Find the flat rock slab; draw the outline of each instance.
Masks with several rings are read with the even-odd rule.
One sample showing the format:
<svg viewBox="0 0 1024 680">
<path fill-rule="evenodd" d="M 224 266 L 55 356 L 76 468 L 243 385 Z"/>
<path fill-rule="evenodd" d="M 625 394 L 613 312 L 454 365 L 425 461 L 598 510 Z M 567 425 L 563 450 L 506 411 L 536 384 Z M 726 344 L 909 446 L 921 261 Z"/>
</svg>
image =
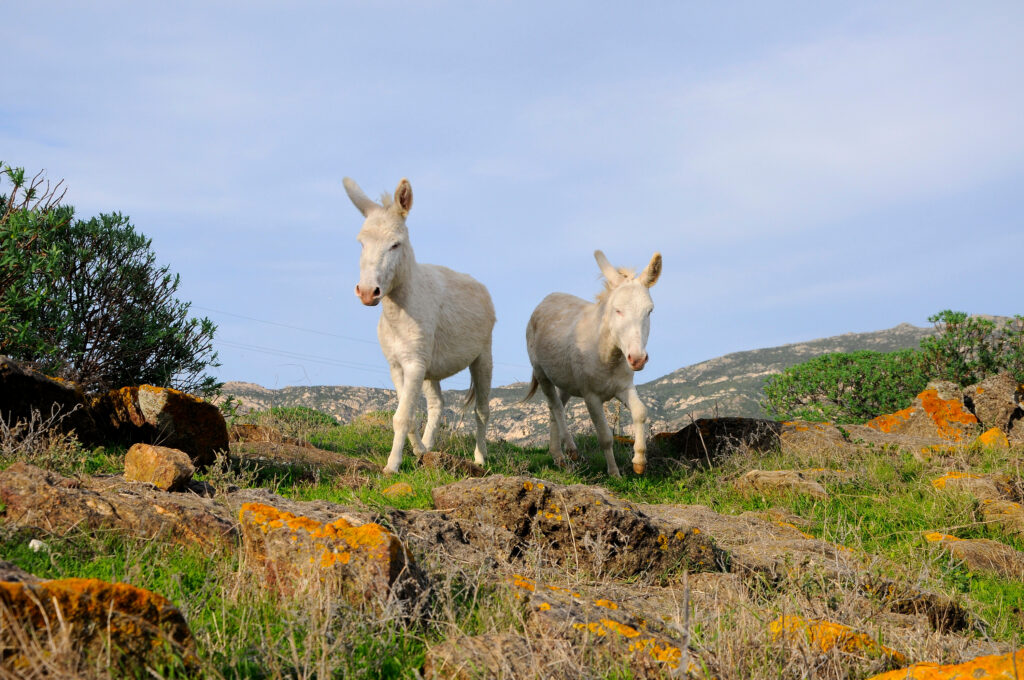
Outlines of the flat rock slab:
<svg viewBox="0 0 1024 680">
<path fill-rule="evenodd" d="M 907 659 L 903 653 L 880 644 L 871 636 L 843 624 L 825 620 L 809 620 L 796 616 L 782 616 L 768 624 L 769 631 L 773 642 L 784 641 L 797 648 L 803 647 L 814 653 L 827 653 L 836 650 L 847 654 L 872 658 L 881 658 L 890 666 L 906 663 Z"/>
<path fill-rule="evenodd" d="M 993 573 L 1008 579 L 1024 579 L 1024 553 L 1004 544 L 988 539 L 962 539 L 952 536 L 932 533 L 926 535 L 926 539 L 943 549 L 966 565 L 969 570 Z"/>
<path fill-rule="evenodd" d="M 980 504 L 980 512 L 984 521 L 996 524 L 1005 532 L 1020 537 L 1024 537 L 1024 506 L 1018 502 L 1000 499 L 983 499 Z"/>
<path fill-rule="evenodd" d="M 308 446 L 300 446 L 288 443 L 262 442 L 236 442 L 229 445 L 231 456 L 241 463 L 255 465 L 268 472 L 280 472 L 293 474 L 301 479 L 312 479 L 322 475 L 352 475 L 366 478 L 379 472 L 379 466 L 367 460 L 334 452 L 323 450 Z"/>
<path fill-rule="evenodd" d="M 622 576 L 656 575 L 682 569 L 693 571 L 723 571 L 726 565 L 726 556 L 698 527 L 669 524 L 649 517 L 632 504 L 616 498 L 602 488 L 582 485 L 565 486 L 528 477 L 494 475 L 480 479 L 469 479 L 433 489 L 434 505 L 454 517 L 464 518 L 504 528 L 519 540 L 515 550 L 523 551 L 531 545 L 541 548 L 550 560 L 583 564 L 598 573 Z"/>
<path fill-rule="evenodd" d="M 168 653 L 178 656 L 188 665 L 197 665 L 194 640 L 181 611 L 165 598 L 157 594 L 122 583 L 113 584 L 93 579 L 65 579 L 26 583 L 0 582 L 0 601 L 5 613 L 5 624 L 0 630 L 0 663 L 17 678 L 32 668 L 45 668 L 50 643 L 68 634 L 67 649 L 75 659 L 106 659 L 110 653 L 110 669 L 126 678 L 145 673 L 147 667 L 157 667 L 168 660 Z M 51 632 L 49 626 L 56 628 L 59 633 Z"/>
<path fill-rule="evenodd" d="M 1009 478 L 1004 475 L 976 474 L 957 471 L 953 471 L 932 480 L 931 484 L 937 491 L 952 493 L 967 493 L 981 500 L 1000 500 L 1012 498 L 1013 488 Z"/>
<path fill-rule="evenodd" d="M 305 440 L 285 435 L 275 428 L 264 425 L 244 423 L 231 425 L 228 429 L 229 443 L 280 443 L 307 448 L 315 448 L 312 444 Z"/>
<path fill-rule="evenodd" d="M 805 476 L 802 472 L 795 470 L 750 470 L 734 482 L 734 487 L 742 493 L 751 494 L 768 494 L 785 492 L 808 495 L 817 499 L 824 500 L 828 498 L 826 490 L 819 482 Z"/>
</svg>

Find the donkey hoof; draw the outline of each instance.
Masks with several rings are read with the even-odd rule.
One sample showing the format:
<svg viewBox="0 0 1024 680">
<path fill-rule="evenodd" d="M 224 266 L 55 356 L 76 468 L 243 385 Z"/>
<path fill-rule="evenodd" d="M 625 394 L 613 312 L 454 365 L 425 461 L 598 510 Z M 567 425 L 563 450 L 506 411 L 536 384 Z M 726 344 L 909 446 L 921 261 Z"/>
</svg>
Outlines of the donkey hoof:
<svg viewBox="0 0 1024 680">
<path fill-rule="evenodd" d="M 633 463 L 633 468 L 635 474 L 641 475 L 645 473 L 646 463 Z"/>
<path fill-rule="evenodd" d="M 383 467 L 382 472 L 383 474 L 388 476 L 396 474 L 399 472 L 398 466 L 393 466 L 387 465 Z"/>
</svg>

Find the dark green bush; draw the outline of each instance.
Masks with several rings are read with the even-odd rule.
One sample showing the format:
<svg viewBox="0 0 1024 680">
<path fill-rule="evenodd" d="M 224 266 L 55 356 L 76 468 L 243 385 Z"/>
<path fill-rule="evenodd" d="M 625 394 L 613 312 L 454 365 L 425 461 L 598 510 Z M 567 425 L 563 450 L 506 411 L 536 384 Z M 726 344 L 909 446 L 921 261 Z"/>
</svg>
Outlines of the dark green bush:
<svg viewBox="0 0 1024 680">
<path fill-rule="evenodd" d="M 125 216 L 115 213 L 84 220 L 72 220 L 73 208 L 50 206 L 47 214 L 22 203 L 13 209 L 7 223 L 19 225 L 20 231 L 0 231 L 0 262 L 6 263 L 10 285 L 3 297 L 14 302 L 3 305 L 1 349 L 14 358 L 33 363 L 47 373 L 75 381 L 91 391 L 144 383 L 177 388 L 191 393 L 208 394 L 219 386 L 213 377 L 203 374 L 207 367 L 218 365 L 212 343 L 216 326 L 207 318 L 190 318 L 189 305 L 174 297 L 181 280 L 165 266 L 157 266 L 150 239 L 137 232 Z M 37 254 L 33 257 L 19 256 L 28 242 Z M 15 184 L 14 198 L 18 184 L 11 169 L 6 174 Z M 10 206 L 12 198 L 0 204 Z"/>
<path fill-rule="evenodd" d="M 769 377 L 765 385 L 763 406 L 768 414 L 780 420 L 796 419 L 845 423 L 862 423 L 880 414 L 892 412 L 909 406 L 928 381 L 922 354 L 914 350 L 904 350 L 888 353 L 863 350 L 855 352 L 826 354 L 787 369 L 780 374 Z"/>
<path fill-rule="evenodd" d="M 958 311 L 945 310 L 929 318 L 935 325 L 938 332 L 935 336 L 922 340 L 921 347 L 929 374 L 935 379 L 949 380 L 965 387 L 976 383 L 991 375 L 1005 371 L 1011 373 L 1017 381 L 1024 382 L 1024 316 L 1017 315 L 1004 324 Z"/>
</svg>

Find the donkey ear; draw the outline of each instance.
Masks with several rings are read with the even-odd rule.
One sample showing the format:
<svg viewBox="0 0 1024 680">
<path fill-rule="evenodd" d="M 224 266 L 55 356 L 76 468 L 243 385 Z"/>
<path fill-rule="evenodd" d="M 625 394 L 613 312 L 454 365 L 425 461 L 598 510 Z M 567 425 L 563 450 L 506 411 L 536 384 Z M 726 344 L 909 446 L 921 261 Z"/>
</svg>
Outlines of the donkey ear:
<svg viewBox="0 0 1024 680">
<path fill-rule="evenodd" d="M 394 203 L 403 217 L 407 216 L 412 206 L 413 197 L 411 185 L 406 178 L 402 178 L 395 191 L 394 198 Z"/>
<path fill-rule="evenodd" d="M 661 254 L 656 252 L 647 267 L 641 273 L 638 278 L 641 283 L 648 288 L 653 286 L 657 281 L 660 276 L 662 268 L 662 258 Z"/>
<path fill-rule="evenodd" d="M 621 274 L 611 264 L 601 250 L 597 250 L 593 253 L 602 273 L 609 283 L 616 285 L 621 282 L 622 278 Z"/>
<path fill-rule="evenodd" d="M 346 177 L 342 181 L 347 194 L 352 202 L 365 217 L 371 209 L 382 207 L 367 197 L 355 181 L 350 178 Z"/>
</svg>

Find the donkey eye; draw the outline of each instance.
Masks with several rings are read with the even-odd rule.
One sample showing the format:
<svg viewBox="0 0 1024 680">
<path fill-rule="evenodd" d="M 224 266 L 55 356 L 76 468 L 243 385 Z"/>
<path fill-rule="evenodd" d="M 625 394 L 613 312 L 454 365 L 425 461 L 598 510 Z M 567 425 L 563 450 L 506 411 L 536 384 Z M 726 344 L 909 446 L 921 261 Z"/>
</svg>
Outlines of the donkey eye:
<svg viewBox="0 0 1024 680">
<path fill-rule="evenodd" d="M 615 312 L 617 315 L 622 316 L 623 313 L 622 312 L 620 309 L 616 309 Z"/>
<path fill-rule="evenodd" d="M 390 250 L 396 250 L 402 244 L 395 242 L 390 248 Z"/>
</svg>

